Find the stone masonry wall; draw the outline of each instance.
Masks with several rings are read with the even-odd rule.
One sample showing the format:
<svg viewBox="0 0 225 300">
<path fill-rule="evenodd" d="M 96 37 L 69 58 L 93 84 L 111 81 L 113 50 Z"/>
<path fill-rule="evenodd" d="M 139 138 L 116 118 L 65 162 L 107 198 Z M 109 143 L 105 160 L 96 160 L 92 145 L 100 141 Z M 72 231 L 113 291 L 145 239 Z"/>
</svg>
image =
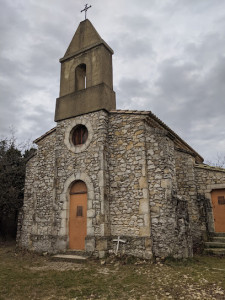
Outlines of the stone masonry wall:
<svg viewBox="0 0 225 300">
<path fill-rule="evenodd" d="M 192 242 L 189 227 L 189 219 L 186 200 L 178 197 L 177 196 L 177 189 L 176 178 L 174 146 L 173 141 L 168 138 L 166 131 L 157 128 L 153 128 L 146 124 L 146 139 L 148 170 L 148 182 L 150 198 L 151 226 L 153 245 L 153 252 L 155 256 L 164 257 L 168 256 L 179 257 L 187 257 L 192 255 Z"/>
<path fill-rule="evenodd" d="M 19 245 L 37 251 L 43 251 L 54 252 L 66 250 L 68 246 L 69 196 L 69 191 L 70 187 L 75 180 L 82 180 L 87 184 L 88 192 L 87 245 L 88 251 L 93 251 L 97 245 L 95 243 L 95 236 L 105 236 L 110 234 L 110 224 L 108 216 L 109 210 L 108 200 L 109 182 L 107 159 L 108 115 L 105 111 L 100 111 L 58 122 L 55 133 L 48 135 L 38 142 L 38 150 L 37 155 L 30 160 L 27 166 L 24 206 L 21 234 L 18 235 Z M 70 141 L 70 133 L 72 129 L 77 124 L 84 124 L 88 129 L 88 139 L 84 146 L 73 146 Z"/>
<path fill-rule="evenodd" d="M 25 186 L 24 203 L 20 217 L 21 228 L 18 231 L 18 245 L 32 250 L 36 250 L 47 251 L 51 245 L 51 239 L 45 238 L 43 237 L 51 236 L 53 219 L 52 211 L 54 194 L 53 195 L 54 177 L 54 168 L 55 157 L 54 153 L 55 137 L 55 131 L 50 135 L 48 135 L 46 139 L 39 142 L 37 154 L 28 161 L 26 169 L 26 177 Z"/>
<path fill-rule="evenodd" d="M 225 169 L 221 169 L 212 167 L 206 168 L 203 165 L 202 167 L 197 165 L 195 165 L 195 170 L 194 168 L 196 178 L 197 190 L 199 194 L 204 194 L 207 187 L 207 186 L 214 185 L 225 185 Z"/>
<path fill-rule="evenodd" d="M 193 243 L 197 246 L 202 240 L 202 236 L 205 229 L 205 223 L 201 221 L 200 212 L 201 208 L 199 206 L 197 201 L 197 196 L 196 181 L 194 169 L 195 161 L 194 157 L 191 154 L 179 151 L 176 151 L 176 168 L 177 180 L 178 192 L 177 190 L 178 195 L 186 200 L 188 204 L 188 208 L 190 219 L 191 232 L 193 239 Z"/>
<path fill-rule="evenodd" d="M 174 143 L 167 135 L 166 131 L 151 126 L 145 114 L 120 113 L 116 110 L 110 114 L 102 110 L 58 122 L 55 130 L 38 141 L 38 154 L 28 161 L 23 212 L 21 221 L 22 227 L 18 237 L 18 245 L 32 250 L 54 252 L 64 251 L 68 248 L 69 236 L 69 217 L 70 187 L 77 180 L 82 180 L 86 183 L 88 192 L 86 251 L 93 252 L 101 257 L 115 248 L 116 244 L 113 240 L 119 236 L 127 241 L 119 249 L 124 253 L 150 259 L 153 255 L 161 257 L 169 256 L 180 257 L 186 257 L 192 255 L 192 248 L 189 224 L 186 193 L 181 194 L 181 183 L 178 179 L 179 193 L 177 193 L 177 180 L 184 170 L 175 167 L 175 156 Z M 74 146 L 71 141 L 71 131 L 78 123 L 86 126 L 88 130 L 88 138 L 85 144 L 78 146 Z"/>
<path fill-rule="evenodd" d="M 108 218 L 108 201 L 107 197 L 109 186 L 106 175 L 107 167 L 106 161 L 107 151 L 108 115 L 106 111 L 98 111 L 98 112 L 87 114 L 58 122 L 57 129 L 57 139 L 55 147 L 56 155 L 56 159 L 57 181 L 55 189 L 55 196 L 54 234 L 59 238 L 55 248 L 62 250 L 68 248 L 68 237 L 69 233 L 68 229 L 69 213 L 69 191 L 70 187 L 75 180 L 82 180 L 86 183 L 88 191 L 87 234 L 89 241 L 86 250 L 94 250 L 95 246 L 95 236 L 104 236 L 110 234 Z M 86 126 L 88 130 L 88 140 L 83 146 L 73 146 L 70 141 L 70 131 L 78 124 L 82 124 Z"/>
<path fill-rule="evenodd" d="M 145 141 L 145 134 L 143 116 L 127 114 L 110 113 L 109 140 L 109 163 L 110 185 L 110 209 L 111 231 L 112 236 L 121 236 L 128 241 L 124 246 L 129 254 L 150 258 L 152 254 L 151 250 L 150 229 L 149 197 L 147 185 L 146 160 Z M 131 244 L 132 238 L 136 237 L 136 242 Z"/>
<path fill-rule="evenodd" d="M 143 174 L 142 170 L 146 163 L 145 158 L 144 123 L 139 116 L 121 115 L 113 114 L 110 118 L 109 140 L 110 156 L 109 168 L 110 174 L 110 204 L 111 226 L 111 231 L 113 235 L 120 235 L 139 236 L 140 230 L 144 225 L 144 216 L 139 214 L 139 210 L 140 200 L 144 197 L 142 189 L 143 187 L 142 179 Z"/>
</svg>

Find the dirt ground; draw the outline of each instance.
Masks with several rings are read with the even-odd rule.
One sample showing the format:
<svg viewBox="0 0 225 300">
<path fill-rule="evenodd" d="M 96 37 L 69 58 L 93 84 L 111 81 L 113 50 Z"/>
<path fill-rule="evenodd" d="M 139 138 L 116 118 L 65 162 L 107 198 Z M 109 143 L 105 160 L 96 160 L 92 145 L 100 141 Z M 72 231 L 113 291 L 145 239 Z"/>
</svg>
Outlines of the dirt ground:
<svg viewBox="0 0 225 300">
<path fill-rule="evenodd" d="M 199 299 L 203 300 L 216 299 L 225 299 L 225 257 L 196 256 L 192 259 L 177 261 L 169 259 L 163 262 L 150 262 L 128 257 L 116 258 L 118 257 L 109 257 L 104 260 L 96 260 L 92 259 L 85 263 L 80 264 L 69 262 L 52 261 L 51 256 L 43 256 L 27 252 L 15 251 L 15 244 L 0 244 L 0 300 L 11 299 L 74 299 L 141 299 Z"/>
</svg>

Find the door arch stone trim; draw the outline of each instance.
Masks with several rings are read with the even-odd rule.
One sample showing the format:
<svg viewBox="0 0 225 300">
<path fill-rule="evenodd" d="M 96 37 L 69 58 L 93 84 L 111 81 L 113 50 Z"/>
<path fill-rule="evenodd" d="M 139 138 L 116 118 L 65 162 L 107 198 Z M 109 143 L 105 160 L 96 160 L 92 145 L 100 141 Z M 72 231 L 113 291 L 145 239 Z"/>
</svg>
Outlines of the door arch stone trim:
<svg viewBox="0 0 225 300">
<path fill-rule="evenodd" d="M 70 189 L 72 185 L 75 181 L 81 180 L 82 181 L 86 184 L 87 188 L 87 235 L 90 236 L 94 236 L 94 229 L 92 220 L 95 216 L 95 211 L 93 208 L 94 193 L 94 189 L 93 184 L 89 176 L 85 173 L 75 173 L 77 174 L 73 174 L 68 178 L 67 179 L 64 184 L 64 189 L 61 195 L 60 196 L 60 201 L 63 202 L 63 207 L 61 211 L 61 224 L 60 233 L 58 234 L 69 237 L 69 219 L 70 197 Z"/>
</svg>

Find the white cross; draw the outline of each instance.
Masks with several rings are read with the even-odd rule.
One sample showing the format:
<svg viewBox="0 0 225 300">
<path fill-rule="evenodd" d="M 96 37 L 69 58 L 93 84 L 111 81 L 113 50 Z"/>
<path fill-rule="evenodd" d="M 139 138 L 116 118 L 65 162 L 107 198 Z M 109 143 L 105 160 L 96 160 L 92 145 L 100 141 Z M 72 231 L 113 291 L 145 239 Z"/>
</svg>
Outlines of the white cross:
<svg viewBox="0 0 225 300">
<path fill-rule="evenodd" d="M 122 243 L 126 243 L 126 240 L 124 240 L 120 239 L 120 236 L 118 236 L 118 238 L 113 240 L 113 242 L 117 242 L 117 247 L 116 248 L 115 255 L 117 255 L 119 248 L 119 243 L 121 242 Z"/>
</svg>

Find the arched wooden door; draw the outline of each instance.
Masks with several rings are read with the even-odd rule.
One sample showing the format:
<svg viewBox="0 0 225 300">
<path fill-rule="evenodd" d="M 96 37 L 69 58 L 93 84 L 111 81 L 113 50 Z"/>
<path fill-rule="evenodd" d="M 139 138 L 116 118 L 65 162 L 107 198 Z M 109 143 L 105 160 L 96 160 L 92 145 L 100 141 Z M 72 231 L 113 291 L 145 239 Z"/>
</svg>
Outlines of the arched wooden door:
<svg viewBox="0 0 225 300">
<path fill-rule="evenodd" d="M 69 225 L 69 249 L 84 250 L 85 248 L 85 238 L 87 234 L 87 189 L 86 184 L 82 181 L 77 181 L 72 185 L 70 193 L 70 202 Z"/>
<path fill-rule="evenodd" d="M 214 190 L 211 192 L 211 196 L 213 209 L 214 220 L 215 232 L 221 232 L 225 233 L 225 189 L 217 189 L 219 190 Z"/>
</svg>

